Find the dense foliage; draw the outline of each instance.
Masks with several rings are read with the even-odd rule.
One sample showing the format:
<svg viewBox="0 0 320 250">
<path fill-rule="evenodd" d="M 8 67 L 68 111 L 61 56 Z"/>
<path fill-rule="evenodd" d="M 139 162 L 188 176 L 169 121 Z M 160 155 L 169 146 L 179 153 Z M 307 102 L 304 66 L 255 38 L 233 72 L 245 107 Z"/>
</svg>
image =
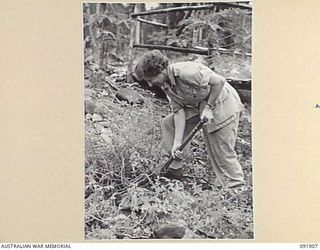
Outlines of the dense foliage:
<svg viewBox="0 0 320 250">
<path fill-rule="evenodd" d="M 212 48 L 220 48 L 239 51 L 237 52 L 251 52 L 251 15 L 248 11 L 237 9 L 227 9 L 219 12 L 211 12 L 207 13 L 203 11 L 194 12 L 189 18 L 181 20 L 177 25 L 177 29 L 172 29 L 167 32 L 166 30 L 150 33 L 148 36 L 148 43 L 155 44 L 162 44 L 172 45 L 178 47 L 189 47 L 200 46 Z"/>
</svg>

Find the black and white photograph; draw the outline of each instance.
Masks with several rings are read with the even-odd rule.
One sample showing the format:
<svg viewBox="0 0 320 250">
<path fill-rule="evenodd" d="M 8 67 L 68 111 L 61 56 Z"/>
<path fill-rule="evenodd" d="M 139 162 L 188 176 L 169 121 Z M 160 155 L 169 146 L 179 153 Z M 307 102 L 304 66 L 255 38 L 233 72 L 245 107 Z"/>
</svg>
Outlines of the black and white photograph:
<svg viewBox="0 0 320 250">
<path fill-rule="evenodd" d="M 178 239 L 189 240 L 254 239 L 254 218 L 253 183 L 251 101 L 252 37 L 253 9 L 251 1 L 231 2 L 145 3 L 82 3 L 83 27 L 83 64 L 85 162 L 84 167 L 84 240 L 114 240 Z"/>
</svg>

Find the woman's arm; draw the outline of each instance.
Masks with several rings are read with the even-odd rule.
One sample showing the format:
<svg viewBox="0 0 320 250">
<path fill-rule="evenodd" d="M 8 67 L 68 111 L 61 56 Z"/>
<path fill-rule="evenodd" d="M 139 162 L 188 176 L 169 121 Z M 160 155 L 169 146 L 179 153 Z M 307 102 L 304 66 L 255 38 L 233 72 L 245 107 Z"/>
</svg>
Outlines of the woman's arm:
<svg viewBox="0 0 320 250">
<path fill-rule="evenodd" d="M 209 81 L 210 89 L 209 96 L 205 107 L 200 117 L 202 119 L 203 117 L 207 117 L 208 119 L 208 123 L 212 122 L 212 121 L 214 118 L 212 112 L 212 108 L 214 103 L 220 94 L 223 88 L 226 81 L 225 78 L 213 72 L 212 73 Z"/>
<path fill-rule="evenodd" d="M 171 152 L 173 157 L 181 158 L 182 156 L 182 151 L 177 150 L 178 147 L 180 147 L 182 142 L 186 124 L 186 117 L 185 110 L 183 109 L 181 109 L 175 113 L 174 114 L 174 122 L 175 128 L 174 143 Z"/>
<path fill-rule="evenodd" d="M 208 100 L 207 99 L 207 103 L 210 105 L 214 105 L 213 104 L 220 94 L 224 86 L 226 81 L 225 78 L 213 72 L 212 73 L 209 82 L 209 84 L 211 87 Z"/>
</svg>

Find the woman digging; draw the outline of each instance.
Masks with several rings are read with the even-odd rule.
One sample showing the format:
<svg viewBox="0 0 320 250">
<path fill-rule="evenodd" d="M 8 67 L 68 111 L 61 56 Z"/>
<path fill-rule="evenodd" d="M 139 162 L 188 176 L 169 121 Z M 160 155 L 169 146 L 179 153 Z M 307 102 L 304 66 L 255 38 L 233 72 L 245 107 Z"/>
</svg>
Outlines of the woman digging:
<svg viewBox="0 0 320 250">
<path fill-rule="evenodd" d="M 220 76 L 204 65 L 193 62 L 186 62 L 170 63 L 167 57 L 156 50 L 143 54 L 139 59 L 135 69 L 136 74 L 140 79 L 144 79 L 149 83 L 150 87 L 154 85 L 161 87 L 168 97 L 173 112 L 164 118 L 161 125 L 162 131 L 162 137 L 161 146 L 164 155 L 168 157 L 172 155 L 174 160 L 167 170 L 165 177 L 176 179 L 181 179 L 183 174 L 182 160 L 185 156 L 187 150 L 178 150 L 185 136 L 189 134 L 190 132 L 200 120 L 206 117 L 208 121 L 203 128 L 204 140 L 207 147 L 211 165 L 218 179 L 223 186 L 227 188 L 240 187 L 244 185 L 244 175 L 240 164 L 237 159 L 237 155 L 234 149 L 236 140 L 239 121 L 239 115 L 243 107 L 239 97 L 235 89 L 226 81 L 224 77 Z"/>
</svg>

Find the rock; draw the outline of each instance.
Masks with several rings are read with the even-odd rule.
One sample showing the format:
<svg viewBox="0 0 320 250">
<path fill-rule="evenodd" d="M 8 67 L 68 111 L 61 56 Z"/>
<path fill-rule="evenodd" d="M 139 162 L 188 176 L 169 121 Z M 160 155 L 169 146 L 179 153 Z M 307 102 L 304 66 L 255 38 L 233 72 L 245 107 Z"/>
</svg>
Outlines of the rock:
<svg viewBox="0 0 320 250">
<path fill-rule="evenodd" d="M 101 133 L 102 134 L 100 134 L 104 141 L 108 144 L 112 144 L 112 133 L 109 129 L 103 128 L 102 127 Z"/>
<path fill-rule="evenodd" d="M 103 117 L 99 114 L 93 114 L 92 119 L 93 122 L 98 122 L 103 120 Z"/>
<path fill-rule="evenodd" d="M 131 104 L 135 103 L 139 103 L 140 104 L 144 103 L 144 99 L 142 95 L 136 91 L 131 89 L 126 88 L 122 88 L 116 93 L 116 97 L 121 101 L 126 101 Z"/>
<path fill-rule="evenodd" d="M 85 118 L 88 120 L 92 120 L 92 115 L 90 114 L 86 114 Z"/>
<path fill-rule="evenodd" d="M 162 226 L 158 229 L 154 231 L 154 237 L 158 239 L 182 239 L 184 236 L 186 232 L 186 230 L 184 227 L 175 225 L 166 225 Z"/>
<path fill-rule="evenodd" d="M 95 108 L 95 104 L 93 100 L 89 98 L 85 99 L 85 114 L 91 114 L 91 116 L 94 112 Z"/>
</svg>

